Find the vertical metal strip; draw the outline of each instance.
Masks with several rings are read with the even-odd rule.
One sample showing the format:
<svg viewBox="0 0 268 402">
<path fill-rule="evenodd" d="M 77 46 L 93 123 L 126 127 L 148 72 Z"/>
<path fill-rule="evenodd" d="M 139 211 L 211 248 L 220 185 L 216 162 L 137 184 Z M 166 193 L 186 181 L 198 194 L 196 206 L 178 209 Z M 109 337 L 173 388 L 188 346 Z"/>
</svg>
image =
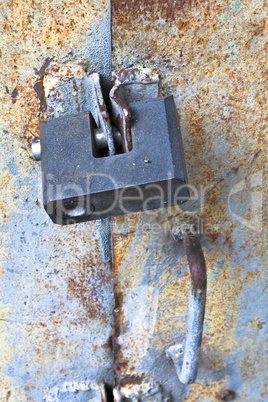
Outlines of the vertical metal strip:
<svg viewBox="0 0 268 402">
<path fill-rule="evenodd" d="M 104 100 L 108 113 L 110 114 L 111 109 L 110 105 L 109 94 L 111 87 L 111 3 L 109 0 L 107 7 L 106 17 L 99 22 L 97 27 L 95 27 L 91 30 L 89 38 L 88 55 L 88 59 L 90 63 L 88 67 L 88 73 L 93 73 L 95 72 L 100 73 L 101 86 Z M 100 247 L 104 261 L 109 262 L 111 258 L 112 238 L 111 240 L 112 225 L 111 218 L 105 218 L 97 221 L 99 232 L 99 237 Z M 108 140 L 109 151 L 110 155 L 114 155 L 114 149 Z"/>
<path fill-rule="evenodd" d="M 87 69 L 88 74 L 99 73 L 101 77 L 101 84 L 104 101 L 106 105 L 109 113 L 110 111 L 110 107 L 109 94 L 111 87 L 111 3 L 110 0 L 107 4 L 107 10 L 103 13 L 105 17 L 98 21 L 96 25 L 92 26 L 89 33 L 88 45 L 87 58 L 89 62 Z"/>
</svg>

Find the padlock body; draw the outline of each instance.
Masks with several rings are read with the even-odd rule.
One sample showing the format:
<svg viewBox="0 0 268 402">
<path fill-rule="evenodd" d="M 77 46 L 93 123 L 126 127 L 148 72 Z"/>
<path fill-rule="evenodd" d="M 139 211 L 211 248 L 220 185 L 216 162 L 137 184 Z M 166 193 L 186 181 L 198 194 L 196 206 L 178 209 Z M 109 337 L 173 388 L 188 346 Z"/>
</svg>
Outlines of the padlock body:
<svg viewBox="0 0 268 402">
<path fill-rule="evenodd" d="M 42 154 L 43 200 L 45 208 L 53 222 L 62 225 L 104 218 L 119 215 L 181 204 L 189 199 L 189 194 L 186 183 L 186 176 L 180 130 L 173 95 L 144 102 L 131 103 L 129 107 L 132 119 L 132 139 L 133 147 L 131 152 L 117 155 L 98 158 L 93 156 L 94 140 L 94 123 L 92 117 L 88 112 L 40 122 L 40 135 Z"/>
</svg>

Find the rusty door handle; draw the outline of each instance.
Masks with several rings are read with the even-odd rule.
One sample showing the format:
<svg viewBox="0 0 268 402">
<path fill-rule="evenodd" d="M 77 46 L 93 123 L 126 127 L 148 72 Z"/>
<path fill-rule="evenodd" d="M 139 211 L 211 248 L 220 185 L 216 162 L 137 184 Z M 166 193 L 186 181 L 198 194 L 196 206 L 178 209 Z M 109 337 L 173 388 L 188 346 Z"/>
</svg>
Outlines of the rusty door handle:
<svg viewBox="0 0 268 402">
<path fill-rule="evenodd" d="M 166 352 L 167 356 L 172 358 L 175 366 L 176 372 L 181 382 L 185 384 L 190 384 L 194 382 L 197 376 L 199 354 L 201 345 L 205 310 L 207 281 L 206 276 L 206 265 L 201 245 L 198 236 L 190 234 L 186 234 L 183 241 L 190 269 L 190 287 L 186 338 L 184 346 L 178 344 L 170 347 Z M 183 361 L 181 367 L 181 356 L 183 353 Z M 174 236 L 175 241 L 179 239 Z"/>
</svg>

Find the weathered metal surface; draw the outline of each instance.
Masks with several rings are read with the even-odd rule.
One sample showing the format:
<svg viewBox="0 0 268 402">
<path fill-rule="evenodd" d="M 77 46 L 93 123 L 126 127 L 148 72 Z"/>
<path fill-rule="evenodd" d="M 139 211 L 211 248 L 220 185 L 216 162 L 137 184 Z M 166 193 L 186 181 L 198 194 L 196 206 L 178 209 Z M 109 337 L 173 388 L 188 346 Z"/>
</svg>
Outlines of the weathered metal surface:
<svg viewBox="0 0 268 402">
<path fill-rule="evenodd" d="M 96 222 L 63 228 L 55 226 L 46 215 L 42 207 L 41 174 L 40 166 L 32 157 L 30 143 L 39 136 L 38 120 L 45 117 L 46 105 L 49 109 L 48 115 L 76 112 L 82 106 L 78 94 L 85 68 L 94 49 L 90 41 L 92 31 L 96 36 L 103 28 L 107 14 L 108 2 L 55 2 L 9 1 L 1 3 L 1 117 L 1 247 L 0 368 L 0 399 L 7 401 L 74 400 L 87 400 L 97 393 L 96 383 L 112 383 L 112 363 L 110 342 L 113 304 L 111 265 L 104 263 L 98 245 Z"/>
<path fill-rule="evenodd" d="M 187 299 L 189 288 L 189 276 L 186 259 L 182 249 L 175 249 L 165 223 L 172 216 L 179 223 L 186 213 L 174 209 L 166 216 L 157 211 L 149 217 L 146 213 L 115 219 L 113 242 L 115 286 L 118 302 L 116 313 L 118 347 L 115 360 L 117 388 L 121 382 L 121 395 L 130 393 L 129 388 L 137 389 L 150 381 L 160 384 L 172 393 L 173 399 L 187 401 L 236 399 L 246 401 L 259 401 L 267 398 L 265 354 L 266 325 L 265 314 L 265 293 L 266 259 L 265 226 L 261 204 L 265 189 L 264 180 L 267 142 L 264 116 L 266 79 L 264 73 L 266 14 L 264 1 L 216 1 L 121 1 L 113 0 L 113 67 L 135 68 L 144 67 L 157 69 L 162 75 L 162 94 L 175 94 L 182 129 L 189 183 L 197 200 L 184 204 L 193 214 L 202 233 L 202 242 L 208 269 L 208 290 L 204 332 L 198 378 L 192 386 L 183 387 L 175 377 L 173 364 L 167 361 L 164 352 L 168 346 L 183 342 L 186 329 Z"/>
<path fill-rule="evenodd" d="M 200 215 L 199 223 L 208 271 L 208 293 L 203 344 L 197 382 L 189 387 L 180 384 L 171 361 L 165 355 L 165 348 L 185 338 L 189 285 L 189 275 L 184 250 L 172 241 L 167 221 L 172 214 L 180 221 L 185 213 L 173 210 L 168 214 L 158 211 L 150 215 L 144 213 L 116 219 L 113 238 L 115 285 L 119 306 L 116 310 L 121 349 L 116 361 L 121 369 L 122 392 L 134 394 L 141 387 L 145 395 L 151 387 L 155 394 L 172 395 L 175 400 L 196 401 L 235 398 L 244 401 L 258 401 L 267 399 L 267 386 L 265 382 L 265 348 L 266 330 L 264 221 L 261 215 L 261 201 L 265 191 L 264 181 L 266 152 L 264 51 L 266 26 L 264 1 L 217 1 L 120 1 L 113 0 L 113 66 L 156 68 L 162 75 L 162 95 L 174 93 L 180 117 L 189 181 L 197 190 L 198 199 L 188 208 Z M 86 67 L 91 73 L 90 61 L 97 53 L 97 48 L 89 44 L 93 31 L 97 37 L 107 16 L 107 2 L 69 1 L 34 2 L 2 1 L 0 14 L 2 28 L 1 49 L 1 172 L 1 283 L 0 398 L 9 401 L 40 400 L 51 392 L 57 392 L 60 397 L 87 399 L 87 391 L 81 391 L 95 382 L 112 382 L 111 344 L 108 340 L 111 333 L 112 288 L 109 264 L 103 263 L 97 240 L 95 222 L 61 228 L 52 225 L 40 206 L 41 198 L 39 166 L 32 160 L 30 144 L 38 135 L 38 120 L 45 117 L 46 104 L 60 114 L 78 110 L 82 103 L 80 96 L 81 80 Z M 80 392 L 60 395 L 62 389 L 73 386 Z"/>
</svg>

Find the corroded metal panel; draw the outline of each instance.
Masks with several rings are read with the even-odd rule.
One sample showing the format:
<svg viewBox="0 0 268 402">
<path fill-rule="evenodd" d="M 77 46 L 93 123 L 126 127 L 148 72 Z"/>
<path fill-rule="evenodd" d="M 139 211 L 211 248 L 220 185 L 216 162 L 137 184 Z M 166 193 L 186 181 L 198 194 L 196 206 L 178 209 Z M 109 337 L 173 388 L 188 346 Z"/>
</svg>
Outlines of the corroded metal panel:
<svg viewBox="0 0 268 402">
<path fill-rule="evenodd" d="M 262 216 L 262 205 L 267 147 L 267 130 L 265 133 L 265 87 L 267 82 L 264 73 L 266 10 L 263 2 L 217 1 L 119 1 L 113 0 L 113 68 L 146 67 L 160 71 L 162 76 L 162 94 L 175 94 L 182 131 L 188 177 L 194 199 L 181 208 L 185 211 L 156 212 L 150 216 L 146 213 L 117 219 L 114 230 L 114 269 L 117 306 L 115 317 L 117 324 L 117 352 L 115 361 L 116 377 L 122 393 L 128 394 L 131 380 L 136 392 L 151 380 L 170 390 L 175 400 L 193 401 L 232 398 L 248 401 L 263 401 L 267 395 L 265 355 L 265 274 L 266 259 L 265 222 Z M 202 234 L 202 241 L 208 269 L 208 289 L 204 337 L 202 346 L 199 373 L 196 383 L 189 387 L 182 387 L 174 374 L 172 363 L 166 360 L 165 351 L 172 344 L 182 342 L 185 336 L 189 280 L 186 258 L 182 249 L 172 241 L 167 224 L 179 225 L 190 211 Z"/>
<path fill-rule="evenodd" d="M 1 295 L 0 320 L 1 333 L 0 350 L 0 399 L 10 401 L 70 400 L 83 400 L 101 394 L 93 383 L 112 383 L 112 358 L 109 338 L 111 334 L 113 298 L 111 264 L 104 263 L 98 246 L 97 227 L 96 222 L 70 227 L 54 226 L 42 208 L 41 173 L 40 165 L 36 163 L 31 155 L 30 142 L 39 136 L 39 117 L 44 119 L 47 103 L 52 114 L 53 98 L 58 105 L 60 114 L 76 111 L 79 105 L 74 87 L 69 94 L 63 91 L 69 86 L 65 83 L 75 76 L 79 87 L 79 79 L 89 62 L 95 59 L 93 35 L 103 35 L 109 2 L 65 1 L 46 2 L 40 1 L 6 1 L 1 3 L 1 141 Z M 56 100 L 57 93 L 49 93 L 55 85 L 49 77 L 61 82 L 62 103 Z M 109 66 L 109 50 L 106 61 Z M 49 104 L 47 95 L 51 95 Z"/>
</svg>

